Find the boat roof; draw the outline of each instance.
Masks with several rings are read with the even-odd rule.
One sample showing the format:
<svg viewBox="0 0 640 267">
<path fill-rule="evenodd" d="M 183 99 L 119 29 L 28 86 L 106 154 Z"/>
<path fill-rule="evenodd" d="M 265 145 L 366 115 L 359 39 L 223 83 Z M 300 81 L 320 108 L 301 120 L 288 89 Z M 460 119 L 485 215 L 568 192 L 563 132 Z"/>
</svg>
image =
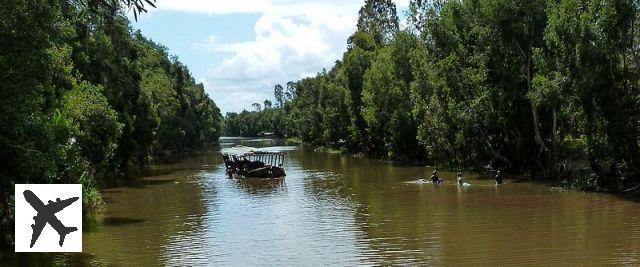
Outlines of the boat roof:
<svg viewBox="0 0 640 267">
<path fill-rule="evenodd" d="M 280 154 L 283 152 L 266 151 L 270 148 L 259 148 L 244 146 L 239 145 L 239 146 L 232 147 L 220 149 L 222 154 L 231 155 L 238 155 L 257 154 Z"/>
</svg>

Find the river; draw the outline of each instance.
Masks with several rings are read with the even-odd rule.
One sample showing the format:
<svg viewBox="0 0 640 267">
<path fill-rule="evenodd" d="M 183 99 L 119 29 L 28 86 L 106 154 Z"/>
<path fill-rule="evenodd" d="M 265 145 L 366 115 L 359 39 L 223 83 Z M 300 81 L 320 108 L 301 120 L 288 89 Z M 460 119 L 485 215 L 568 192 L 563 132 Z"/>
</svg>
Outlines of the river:
<svg viewBox="0 0 640 267">
<path fill-rule="evenodd" d="M 104 213 L 83 223 L 83 253 L 71 254 L 5 255 L 5 262 L 18 265 L 50 263 L 111 266 L 188 265 L 296 265 L 313 266 L 336 265 L 516 265 L 520 266 L 567 265 L 640 264 L 640 204 L 612 195 L 552 190 L 545 184 L 507 179 L 503 185 L 495 186 L 489 177 L 478 174 L 468 176 L 471 186 L 463 188 L 456 185 L 454 173 L 439 171 L 446 183 L 439 185 L 414 183 L 419 177 L 429 177 L 432 168 L 398 166 L 360 157 L 322 152 L 299 146 L 285 146 L 273 140 L 222 138 L 222 147 L 238 144 L 263 147 L 286 152 L 286 179 L 228 179 L 218 150 L 198 153 L 173 164 L 155 165 L 123 185 L 106 189 L 102 192 L 106 207 Z"/>
</svg>

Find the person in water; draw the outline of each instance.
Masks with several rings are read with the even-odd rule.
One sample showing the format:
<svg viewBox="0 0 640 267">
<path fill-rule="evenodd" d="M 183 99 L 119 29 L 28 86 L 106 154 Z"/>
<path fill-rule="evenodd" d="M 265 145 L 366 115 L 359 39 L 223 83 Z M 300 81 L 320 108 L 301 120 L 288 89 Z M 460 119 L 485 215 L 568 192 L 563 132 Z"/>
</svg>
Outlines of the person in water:
<svg viewBox="0 0 640 267">
<path fill-rule="evenodd" d="M 430 178 L 431 182 L 434 183 L 440 183 L 444 181 L 440 179 L 437 174 L 437 170 L 433 170 L 432 174 Z"/>
<path fill-rule="evenodd" d="M 495 182 L 498 186 L 499 185 L 503 183 L 503 179 L 501 175 L 501 171 L 500 173 L 499 169 L 496 173 L 495 178 Z"/>
<path fill-rule="evenodd" d="M 462 173 L 460 172 L 458 172 L 457 175 L 457 181 L 459 185 L 464 185 L 466 183 L 464 177 L 462 177 Z"/>
</svg>

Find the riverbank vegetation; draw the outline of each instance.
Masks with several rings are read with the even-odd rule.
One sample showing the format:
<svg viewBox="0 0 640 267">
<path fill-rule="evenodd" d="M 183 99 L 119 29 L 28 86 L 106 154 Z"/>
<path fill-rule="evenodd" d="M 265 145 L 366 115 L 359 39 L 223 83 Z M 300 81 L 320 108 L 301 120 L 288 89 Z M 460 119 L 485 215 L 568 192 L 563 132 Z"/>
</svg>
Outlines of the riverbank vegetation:
<svg viewBox="0 0 640 267">
<path fill-rule="evenodd" d="M 496 168 L 543 178 L 576 178 L 576 188 L 616 191 L 638 183 L 640 172 L 640 150 L 638 137 L 640 122 L 640 2 L 629 0 L 516 0 L 410 1 L 406 27 L 400 27 L 395 5 L 389 0 L 367 0 L 360 11 L 356 32 L 347 39 L 348 49 L 331 69 L 321 71 L 315 76 L 276 87 L 274 107 L 255 105 L 256 111 L 227 114 L 224 129 L 229 135 L 253 135 L 262 131 L 274 132 L 281 136 L 299 138 L 305 142 L 320 146 L 343 147 L 380 158 L 407 160 L 418 159 L 459 168 L 477 168 L 489 164 Z"/>
<path fill-rule="evenodd" d="M 0 4 L 0 110 L 0 143 L 1 215 L 0 227 L 5 242 L 13 232 L 12 207 L 15 183 L 83 183 L 85 208 L 96 207 L 101 200 L 96 188 L 100 177 L 125 174 L 130 166 L 143 164 L 156 156 L 169 152 L 185 150 L 217 142 L 220 133 L 221 117 L 218 107 L 207 95 L 202 84 L 196 83 L 186 67 L 177 58 L 169 56 L 166 48 L 146 38 L 138 31 L 133 31 L 123 10 L 132 9 L 135 16 L 154 5 L 152 1 L 77 1 L 73 0 L 29 1 L 2 0 Z"/>
</svg>

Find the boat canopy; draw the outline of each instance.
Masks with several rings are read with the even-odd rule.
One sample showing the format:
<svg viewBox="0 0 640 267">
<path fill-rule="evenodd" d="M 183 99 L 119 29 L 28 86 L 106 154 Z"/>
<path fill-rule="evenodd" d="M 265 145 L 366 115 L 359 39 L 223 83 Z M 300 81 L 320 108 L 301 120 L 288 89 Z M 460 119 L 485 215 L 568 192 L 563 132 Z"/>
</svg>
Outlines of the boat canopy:
<svg viewBox="0 0 640 267">
<path fill-rule="evenodd" d="M 284 168 L 285 154 L 281 152 L 261 151 L 257 148 L 242 146 L 238 146 L 236 147 L 223 149 L 221 153 L 230 178 L 232 177 L 232 174 L 239 174 L 246 177 L 265 177 L 272 178 L 285 176 Z"/>
<path fill-rule="evenodd" d="M 241 155 L 248 154 L 261 151 L 260 150 L 260 149 L 254 147 L 242 146 L 234 146 L 236 147 L 224 148 L 221 151 L 222 154 L 231 155 Z"/>
</svg>

